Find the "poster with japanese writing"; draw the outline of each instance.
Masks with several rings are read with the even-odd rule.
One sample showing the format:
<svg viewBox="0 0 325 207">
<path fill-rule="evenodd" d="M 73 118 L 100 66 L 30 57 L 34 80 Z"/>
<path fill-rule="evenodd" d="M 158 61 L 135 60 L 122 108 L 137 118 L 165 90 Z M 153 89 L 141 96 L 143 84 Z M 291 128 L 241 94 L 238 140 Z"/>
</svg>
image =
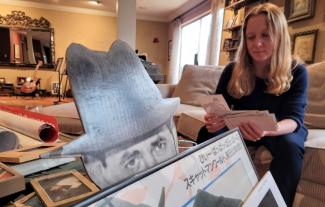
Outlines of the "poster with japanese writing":
<svg viewBox="0 0 325 207">
<path fill-rule="evenodd" d="M 193 206 L 197 207 L 206 205 L 208 201 L 214 204 L 229 204 L 225 206 L 238 206 L 242 204 L 258 181 L 257 176 L 244 143 L 238 130 L 236 129 L 216 137 L 181 154 L 176 158 L 169 161 L 148 175 L 136 180 L 136 176 L 132 178 L 135 181 L 121 188 L 108 189 L 97 196 L 96 202 L 91 205 L 92 207 L 109 206 L 117 206 L 168 207 L 183 206 L 189 207 Z"/>
</svg>

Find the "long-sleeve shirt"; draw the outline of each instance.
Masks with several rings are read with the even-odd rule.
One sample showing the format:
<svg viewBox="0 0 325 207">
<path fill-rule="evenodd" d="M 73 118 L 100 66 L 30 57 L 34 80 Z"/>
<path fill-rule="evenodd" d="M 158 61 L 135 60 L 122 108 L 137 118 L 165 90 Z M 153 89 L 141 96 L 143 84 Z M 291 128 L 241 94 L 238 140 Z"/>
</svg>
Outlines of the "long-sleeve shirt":
<svg viewBox="0 0 325 207">
<path fill-rule="evenodd" d="M 227 91 L 227 87 L 235 64 L 231 63 L 226 66 L 220 78 L 217 88 L 216 93 L 223 95 L 228 105 L 235 110 L 267 110 L 271 113 L 274 113 L 278 121 L 285 119 L 291 119 L 297 122 L 297 127 L 294 133 L 301 133 L 302 136 L 306 136 L 306 129 L 303 123 L 304 115 L 304 110 L 307 103 L 307 88 L 308 80 L 307 71 L 305 67 L 300 64 L 293 68 L 292 71 L 293 79 L 291 83 L 290 89 L 286 92 L 278 96 L 266 92 L 267 86 L 264 80 L 256 77 L 255 81 L 255 87 L 251 94 L 242 97 L 238 99 L 231 96 Z"/>
</svg>

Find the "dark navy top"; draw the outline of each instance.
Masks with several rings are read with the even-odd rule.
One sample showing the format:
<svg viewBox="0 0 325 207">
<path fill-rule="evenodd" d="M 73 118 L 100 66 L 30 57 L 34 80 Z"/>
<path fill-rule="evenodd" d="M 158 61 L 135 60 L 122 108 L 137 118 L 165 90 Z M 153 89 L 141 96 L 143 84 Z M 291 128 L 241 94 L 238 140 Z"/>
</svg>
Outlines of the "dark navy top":
<svg viewBox="0 0 325 207">
<path fill-rule="evenodd" d="M 306 68 L 302 65 L 298 64 L 292 71 L 293 79 L 291 83 L 290 89 L 286 92 L 278 96 L 271 94 L 265 92 L 267 87 L 264 80 L 256 77 L 255 81 L 255 87 L 251 94 L 247 96 L 244 96 L 238 99 L 231 97 L 227 91 L 227 86 L 231 77 L 232 72 L 235 64 L 230 62 L 225 68 L 220 78 L 217 88 L 216 93 L 218 94 L 222 94 L 230 107 L 235 110 L 267 110 L 271 113 L 274 113 L 278 121 L 288 118 L 297 121 L 297 128 L 294 133 L 298 133 L 302 135 L 306 140 L 307 131 L 305 127 L 303 122 L 304 116 L 304 110 L 307 103 L 307 86 L 308 78 Z"/>
</svg>

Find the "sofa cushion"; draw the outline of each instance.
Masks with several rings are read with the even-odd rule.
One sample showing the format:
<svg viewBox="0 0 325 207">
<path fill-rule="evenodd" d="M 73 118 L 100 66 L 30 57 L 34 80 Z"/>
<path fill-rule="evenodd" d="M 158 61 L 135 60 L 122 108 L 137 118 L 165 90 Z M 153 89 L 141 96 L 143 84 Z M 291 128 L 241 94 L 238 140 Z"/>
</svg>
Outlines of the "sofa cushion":
<svg viewBox="0 0 325 207">
<path fill-rule="evenodd" d="M 201 105 L 201 101 L 206 95 L 210 95 L 215 93 L 216 89 L 220 76 L 222 72 L 217 66 L 203 66 L 185 65 L 181 78 L 172 95 L 172 97 L 180 97 L 181 103 L 183 104 L 187 104 L 199 106 Z"/>
<path fill-rule="evenodd" d="M 325 92 L 324 94 L 325 86 L 325 81 L 324 83 L 325 75 L 325 61 L 319 63 L 317 63 L 307 66 L 309 83 L 308 90 L 308 102 L 305 113 L 305 123 L 308 127 L 309 128 L 325 128 Z"/>
</svg>

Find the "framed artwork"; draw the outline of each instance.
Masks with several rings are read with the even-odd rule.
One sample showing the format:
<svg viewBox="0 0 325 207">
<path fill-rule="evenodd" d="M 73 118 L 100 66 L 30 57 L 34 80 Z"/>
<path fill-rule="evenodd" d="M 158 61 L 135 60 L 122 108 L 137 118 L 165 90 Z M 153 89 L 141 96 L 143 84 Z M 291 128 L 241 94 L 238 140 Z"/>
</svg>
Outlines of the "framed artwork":
<svg viewBox="0 0 325 207">
<path fill-rule="evenodd" d="M 0 84 L 4 84 L 5 82 L 5 78 L 4 77 L 0 77 Z"/>
<path fill-rule="evenodd" d="M 60 72 L 61 75 L 62 70 L 61 72 L 62 69 L 63 57 L 60 57 L 59 59 L 58 57 L 55 65 L 56 66 L 55 69 L 56 71 Z"/>
<path fill-rule="evenodd" d="M 1 198 L 8 195 L 21 191 L 25 189 L 25 183 L 24 178 L 20 173 L 13 169 L 2 163 L 0 163 L 0 198 Z"/>
<path fill-rule="evenodd" d="M 85 177 L 82 174 L 75 170 L 70 171 L 57 173 L 49 175 L 34 179 L 31 182 L 32 186 L 42 202 L 47 206 L 69 206 L 75 203 L 80 200 L 85 198 L 91 195 L 99 190 L 95 184 L 94 184 Z"/>
<path fill-rule="evenodd" d="M 265 206 L 270 207 L 275 207 L 286 206 L 286 204 L 280 192 L 270 171 L 268 171 L 256 186 L 249 196 L 245 201 L 242 207 L 261 207 Z"/>
<path fill-rule="evenodd" d="M 286 0 L 285 7 L 285 12 L 287 19 L 287 21 L 288 23 L 293 22 L 299 20 L 310 18 L 314 16 L 315 10 L 315 0 Z"/>
<path fill-rule="evenodd" d="M 21 85 L 20 86 L 24 84 L 26 81 L 26 77 L 17 77 L 17 85 Z"/>
<path fill-rule="evenodd" d="M 318 30 L 310 30 L 312 31 L 307 31 L 299 33 L 294 34 L 293 37 L 293 55 L 297 56 L 301 59 L 307 63 L 313 63 L 315 53 L 317 36 Z"/>
<path fill-rule="evenodd" d="M 105 190 L 78 204 L 79 207 L 92 205 L 92 207 L 107 206 L 165 206 L 163 207 L 191 206 L 208 196 L 212 198 L 214 206 L 218 206 L 217 201 L 221 199 L 241 204 L 247 197 L 258 181 L 254 166 L 251 161 L 243 140 L 238 129 L 225 133 L 194 147 L 159 165 L 142 173 L 140 173 L 119 184 Z M 241 186 L 239 189 L 234 186 Z M 205 204 L 211 207 L 210 203 Z"/>
<path fill-rule="evenodd" d="M 230 38 L 226 38 L 225 40 L 224 38 L 223 50 L 227 50 L 231 48 L 232 43 L 232 39 Z"/>
<path fill-rule="evenodd" d="M 65 143 L 66 142 L 63 142 L 59 143 L 45 143 L 38 145 L 37 145 L 30 147 L 26 147 L 15 150 L 6 151 L 0 153 L 0 161 L 2 162 L 17 163 L 21 163 L 37 159 L 39 159 L 41 154 L 48 153 L 46 152 L 52 151 L 64 145 Z"/>
</svg>

